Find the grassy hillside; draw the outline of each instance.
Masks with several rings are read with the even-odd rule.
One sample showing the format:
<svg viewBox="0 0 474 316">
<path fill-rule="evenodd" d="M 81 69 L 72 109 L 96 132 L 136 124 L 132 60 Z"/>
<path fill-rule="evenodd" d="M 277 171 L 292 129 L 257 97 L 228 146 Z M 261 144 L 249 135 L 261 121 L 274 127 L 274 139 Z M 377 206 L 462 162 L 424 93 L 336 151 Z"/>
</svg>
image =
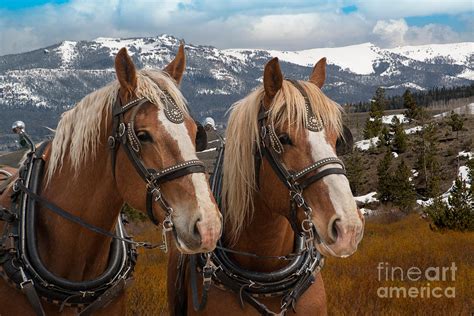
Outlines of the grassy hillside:
<svg viewBox="0 0 474 316">
<path fill-rule="evenodd" d="M 463 115 L 464 123 L 463 131 L 459 131 L 459 139 L 456 139 L 456 134 L 447 123 L 447 119 L 433 119 L 432 122 L 436 124 L 437 129 L 436 134 L 438 149 L 438 153 L 437 157 L 440 163 L 440 175 L 441 179 L 440 186 L 441 192 L 445 192 L 452 184 L 457 175 L 458 170 L 457 159 L 458 153 L 462 151 L 472 151 L 474 144 L 474 115 Z M 377 166 L 386 152 L 386 148 L 380 147 L 369 150 L 360 152 L 364 169 L 362 176 L 362 188 L 358 194 L 359 195 L 365 194 L 376 190 L 378 181 L 377 174 Z M 397 158 L 393 158 L 392 165 L 394 169 L 400 160 L 404 159 L 410 169 L 415 169 L 418 151 L 420 150 L 415 143 L 420 136 L 417 134 L 410 134 L 408 137 L 408 149 L 403 153 L 399 153 Z M 421 186 L 422 179 L 414 177 L 413 181 L 416 187 Z M 460 160 L 460 165 L 464 165 L 466 159 L 461 157 Z M 416 125 L 414 124 L 408 124 L 403 127 L 407 129 Z M 350 157 L 342 157 L 347 162 Z"/>
</svg>

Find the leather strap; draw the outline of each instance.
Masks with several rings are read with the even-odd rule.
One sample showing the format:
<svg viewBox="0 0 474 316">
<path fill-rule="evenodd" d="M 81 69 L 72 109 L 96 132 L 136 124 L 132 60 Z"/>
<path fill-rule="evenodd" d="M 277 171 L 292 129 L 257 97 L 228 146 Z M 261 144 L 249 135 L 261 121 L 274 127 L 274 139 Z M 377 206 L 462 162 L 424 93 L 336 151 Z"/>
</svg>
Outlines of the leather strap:
<svg viewBox="0 0 474 316">
<path fill-rule="evenodd" d="M 33 281 L 31 279 L 26 281 L 20 284 L 20 286 L 22 291 L 26 296 L 31 306 L 35 312 L 37 316 L 44 316 L 46 315 L 43 308 L 39 297 L 34 287 Z"/>
<path fill-rule="evenodd" d="M 203 284 L 201 297 L 200 301 L 198 297 L 197 280 L 197 272 L 196 255 L 190 255 L 190 278 L 192 295 L 193 307 L 196 312 L 202 311 L 205 307 L 207 303 L 208 295 L 211 283 L 209 282 Z"/>
<path fill-rule="evenodd" d="M 92 303 L 83 309 L 79 314 L 79 316 L 89 316 L 100 309 L 104 307 L 114 299 L 121 295 L 124 289 L 130 285 L 132 281 L 130 278 L 126 280 L 122 279 L 116 283 L 112 287 L 107 290 Z"/>
<path fill-rule="evenodd" d="M 143 247 L 152 249 L 157 247 L 151 244 L 145 243 L 136 242 L 126 238 L 122 238 L 99 227 L 91 224 L 84 221 L 79 217 L 72 214 L 64 210 L 55 204 L 47 200 L 34 192 L 28 188 L 21 182 L 17 182 L 16 187 L 27 194 L 29 198 L 34 200 L 56 214 L 67 220 L 75 223 L 89 230 L 99 234 L 131 244 L 134 244 Z"/>
</svg>

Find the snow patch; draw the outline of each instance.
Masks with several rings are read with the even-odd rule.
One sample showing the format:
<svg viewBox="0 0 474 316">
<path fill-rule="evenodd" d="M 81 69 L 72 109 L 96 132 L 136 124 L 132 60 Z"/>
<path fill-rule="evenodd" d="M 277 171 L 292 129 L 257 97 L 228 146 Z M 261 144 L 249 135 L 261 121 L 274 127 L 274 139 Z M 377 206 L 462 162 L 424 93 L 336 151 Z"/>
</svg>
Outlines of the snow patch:
<svg viewBox="0 0 474 316">
<path fill-rule="evenodd" d="M 62 65 L 61 68 L 68 68 L 77 55 L 77 53 L 75 50 L 77 43 L 78 42 L 68 41 L 63 41 L 60 46 L 55 49 L 55 50 L 60 56 L 62 61 Z"/>
<path fill-rule="evenodd" d="M 376 202 L 380 201 L 374 196 L 378 193 L 376 192 L 371 192 L 365 195 L 354 197 L 354 199 L 358 202 L 365 204 L 372 203 L 372 202 Z"/>
<path fill-rule="evenodd" d="M 373 214 L 376 211 L 366 208 L 360 208 L 361 213 L 365 216 L 369 216 Z"/>
<path fill-rule="evenodd" d="M 457 177 L 461 179 L 463 181 L 465 181 L 467 187 L 469 188 L 472 184 L 469 183 L 469 176 L 468 178 L 469 168 L 466 166 L 461 166 L 459 168 Z M 444 193 L 440 196 L 442 201 L 446 203 L 447 203 L 452 191 L 455 184 L 454 180 L 450 188 Z M 426 201 L 422 200 L 417 200 L 417 204 L 418 204 L 424 207 L 428 206 L 432 204 L 434 200 L 435 199 L 431 198 Z"/>
<path fill-rule="evenodd" d="M 458 157 L 467 157 L 465 158 L 470 159 L 474 158 L 474 153 L 472 152 L 462 151 L 458 153 Z"/>
<path fill-rule="evenodd" d="M 328 64 L 333 64 L 357 74 L 364 74 L 366 75 L 374 73 L 373 65 L 377 59 L 381 57 L 383 51 L 371 43 L 363 43 L 363 44 L 332 48 L 320 48 L 298 51 L 283 51 L 269 50 L 268 53 L 273 57 L 277 57 L 283 61 L 300 65 L 312 67 L 320 58 L 327 57 Z"/>
<path fill-rule="evenodd" d="M 372 147 L 377 146 L 380 140 L 379 141 L 379 137 L 374 137 L 370 139 L 367 139 L 355 142 L 354 145 L 354 146 L 360 150 L 365 151 L 371 148 Z"/>
<path fill-rule="evenodd" d="M 197 94 L 206 95 L 228 95 L 232 94 L 230 92 L 223 89 L 219 89 L 220 88 L 216 89 L 199 89 L 197 90 Z"/>
<path fill-rule="evenodd" d="M 396 114 L 392 115 L 382 116 L 382 123 L 385 124 L 391 124 L 394 117 L 397 117 L 401 124 L 402 123 L 408 123 L 409 121 L 404 114 Z"/>
<path fill-rule="evenodd" d="M 421 131 L 422 130 L 422 126 L 417 126 L 407 129 L 405 129 L 405 133 L 408 135 L 409 134 L 414 134 Z"/>
<path fill-rule="evenodd" d="M 410 82 L 401 84 L 398 85 L 394 85 L 386 87 L 384 88 L 388 89 L 392 89 L 405 88 L 418 90 L 422 91 L 426 90 L 426 89 L 414 83 Z"/>
<path fill-rule="evenodd" d="M 463 79 L 474 80 L 474 70 L 467 68 L 461 73 L 456 76 Z"/>
<path fill-rule="evenodd" d="M 386 50 L 415 60 L 432 63 L 436 63 L 438 58 L 443 58 L 448 60 L 455 64 L 464 65 L 469 66 L 471 62 L 470 59 L 474 52 L 474 44 L 471 42 L 463 42 L 465 43 L 443 44 L 434 44 L 414 46 L 406 46 L 389 49 Z"/>
</svg>

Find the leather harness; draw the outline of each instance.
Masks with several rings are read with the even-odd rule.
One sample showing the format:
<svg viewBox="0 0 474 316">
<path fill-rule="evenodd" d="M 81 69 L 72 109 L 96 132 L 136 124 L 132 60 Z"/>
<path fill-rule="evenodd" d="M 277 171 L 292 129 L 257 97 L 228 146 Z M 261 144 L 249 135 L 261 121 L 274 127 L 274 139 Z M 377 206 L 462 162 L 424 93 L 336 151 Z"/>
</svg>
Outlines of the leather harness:
<svg viewBox="0 0 474 316">
<path fill-rule="evenodd" d="M 213 285 L 218 288 L 230 290 L 237 295 L 242 306 L 245 302 L 251 305 L 262 315 L 285 315 L 289 308 L 294 310 L 298 299 L 315 282 L 315 274 L 319 272 L 324 264 L 324 258 L 317 250 L 314 243 L 321 243 L 321 239 L 312 220 L 312 209 L 307 203 L 303 195 L 304 190 L 312 184 L 326 176 L 333 174 L 346 175 L 344 165 L 341 160 L 335 157 L 329 157 L 318 161 L 298 172 L 288 170 L 279 157 L 283 149 L 271 123 L 267 123 L 268 113 L 261 103 L 258 118 L 260 133 L 260 150 L 255 152 L 256 168 L 257 176 L 262 159 L 266 158 L 272 169 L 290 192 L 290 214 L 288 219 L 295 234 L 295 243 L 293 253 L 286 256 L 262 256 L 250 253 L 233 250 L 225 247 L 222 237 L 213 253 L 193 255 L 189 258 L 189 269 L 193 306 L 197 312 L 205 308 L 209 289 Z M 276 259 L 289 261 L 287 265 L 282 269 L 268 273 L 250 271 L 240 267 L 229 257 L 228 253 L 252 257 L 260 259 Z M 223 160 L 224 144 L 220 148 L 213 175 L 211 179 L 211 186 L 216 200 L 220 205 L 223 167 Z M 306 128 L 312 131 L 320 131 L 324 128 L 322 122 L 314 115 L 307 94 L 298 82 L 291 81 L 298 89 L 305 99 L 306 111 Z M 178 267 L 177 288 L 181 298 L 185 297 L 185 282 L 186 257 L 181 253 Z M 281 297 L 280 311 L 275 313 L 257 299 L 263 297 Z M 186 303 L 182 301 L 176 305 L 175 315 L 184 315 L 186 311 Z M 198 298 L 197 277 L 198 272 L 202 274 L 203 284 L 201 299 Z M 300 208 L 304 211 L 305 218 L 302 222 L 298 221 L 297 213 Z M 322 167 L 330 164 L 340 164 L 342 168 L 332 167 L 317 171 Z"/>
<path fill-rule="evenodd" d="M 40 191 L 45 161 L 42 155 L 49 143 L 45 142 L 39 148 L 28 153 L 24 162 L 19 171 L 19 178 L 14 182 L 11 210 L 0 207 L 0 220 L 5 222 L 3 233 L 0 237 L 0 274 L 9 284 L 23 291 L 37 315 L 45 315 L 40 298 L 60 306 L 60 312 L 66 306 L 80 309 L 79 315 L 88 315 L 104 306 L 119 295 L 131 280 L 137 257 L 136 247 L 154 248 L 158 246 L 145 242 L 135 242 L 126 233 L 120 215 L 117 221 L 115 234 L 86 222 L 42 197 Z M 66 219 L 97 233 L 112 238 L 108 266 L 106 270 L 96 279 L 84 281 L 71 281 L 55 275 L 45 267 L 39 255 L 36 243 L 36 231 L 37 203 Z M 147 186 L 146 208 L 151 221 L 157 225 L 160 224 L 153 212 L 153 202 L 158 202 L 165 212 L 166 217 L 163 223 L 163 243 L 162 250 L 167 251 L 166 232 L 172 231 L 176 234 L 171 216 L 174 211 L 161 193 L 160 184 L 195 172 L 205 172 L 204 164 L 198 160 L 185 161 L 161 170 L 146 168 L 140 156 L 140 143 L 134 131 L 134 119 L 140 107 L 149 100 L 140 97 L 122 106 L 119 96 L 112 110 L 113 118 L 113 135 L 107 140 L 111 151 L 114 178 L 116 171 L 116 152 L 121 144 L 130 161 Z M 166 116 L 174 123 L 178 124 L 184 120 L 184 115 L 177 107 L 170 95 L 164 91 L 162 100 L 164 104 Z M 124 115 L 129 109 L 133 109 L 130 121 L 125 124 Z"/>
</svg>

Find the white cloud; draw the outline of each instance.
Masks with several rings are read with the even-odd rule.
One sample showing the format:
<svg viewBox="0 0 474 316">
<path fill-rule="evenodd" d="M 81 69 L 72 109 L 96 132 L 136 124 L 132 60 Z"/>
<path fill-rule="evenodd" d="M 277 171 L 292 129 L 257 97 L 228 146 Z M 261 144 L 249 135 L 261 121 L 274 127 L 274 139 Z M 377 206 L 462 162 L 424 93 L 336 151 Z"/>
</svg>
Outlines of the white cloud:
<svg viewBox="0 0 474 316">
<path fill-rule="evenodd" d="M 381 20 L 377 21 L 372 31 L 376 37 L 375 41 L 382 46 L 390 47 L 408 45 L 416 45 L 432 43 L 437 43 L 456 42 L 469 39 L 461 36 L 449 27 L 444 25 L 432 24 L 428 24 L 421 27 L 415 26 L 408 26 L 404 19 L 395 20 L 391 19 L 389 20 Z"/>
<path fill-rule="evenodd" d="M 440 12 L 466 12 L 466 1 L 435 1 L 429 4 L 424 0 L 413 1 L 398 0 L 396 4 L 389 4 L 385 1 L 366 0 L 355 2 L 359 10 L 347 15 L 342 13 L 340 8 L 347 4 L 349 0 L 323 1 L 296 0 L 290 3 L 282 0 L 257 2 L 250 0 L 241 1 L 189 0 L 166 0 L 162 1 L 138 0 L 133 1 L 115 0 L 74 0 L 69 3 L 58 5 L 45 5 L 18 12 L 0 10 L 0 55 L 35 49 L 54 44 L 64 40 L 89 40 L 100 36 L 113 37 L 153 36 L 165 33 L 172 34 L 191 43 L 213 45 L 220 48 L 262 48 L 288 50 L 341 46 L 370 41 L 383 46 L 402 45 L 408 43 L 453 41 L 462 37 L 448 27 L 437 25 L 429 25 L 422 27 L 410 27 L 399 17 Z M 472 21 L 472 17 L 466 17 L 467 21 Z"/>
<path fill-rule="evenodd" d="M 400 46 L 405 44 L 405 36 L 409 28 L 407 24 L 404 19 L 394 20 L 393 19 L 386 21 L 377 21 L 373 29 L 373 33 L 379 37 L 379 41 L 385 46 Z"/>
</svg>

